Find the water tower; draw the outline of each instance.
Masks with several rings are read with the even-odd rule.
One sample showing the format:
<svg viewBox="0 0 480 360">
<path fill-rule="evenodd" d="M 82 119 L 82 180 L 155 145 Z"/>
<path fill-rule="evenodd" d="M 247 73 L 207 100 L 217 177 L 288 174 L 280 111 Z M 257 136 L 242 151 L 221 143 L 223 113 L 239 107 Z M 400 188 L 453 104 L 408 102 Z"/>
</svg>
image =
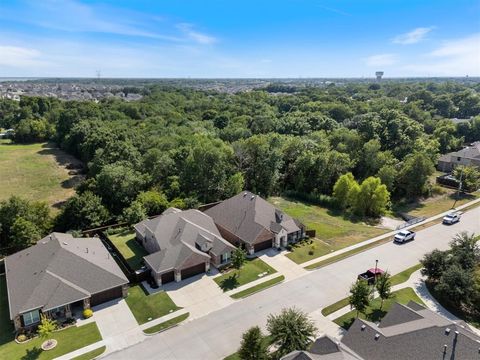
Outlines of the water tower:
<svg viewBox="0 0 480 360">
<path fill-rule="evenodd" d="M 376 80 L 379 81 L 381 80 L 383 75 L 384 75 L 384 72 L 382 71 L 378 71 L 374 74 L 376 75 Z"/>
</svg>

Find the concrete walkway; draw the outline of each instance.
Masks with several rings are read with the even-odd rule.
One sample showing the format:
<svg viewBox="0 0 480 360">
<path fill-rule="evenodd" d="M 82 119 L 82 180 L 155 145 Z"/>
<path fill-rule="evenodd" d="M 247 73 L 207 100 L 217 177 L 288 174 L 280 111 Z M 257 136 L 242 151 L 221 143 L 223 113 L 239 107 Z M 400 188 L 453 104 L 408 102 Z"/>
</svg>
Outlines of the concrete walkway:
<svg viewBox="0 0 480 360">
<path fill-rule="evenodd" d="M 353 245 L 333 252 L 328 254 L 308 261 L 301 264 L 302 267 L 306 267 L 310 265 L 314 264 L 332 257 L 349 251 L 380 240 L 392 237 L 399 231 L 395 230 L 378 236 L 362 242 Z M 461 210 L 465 208 L 475 204 L 480 203 L 480 198 L 479 198 L 460 206 L 455 209 L 451 209 L 439 214 L 428 218 L 423 221 L 413 225 L 403 228 L 409 230 L 410 229 L 420 225 L 426 224 L 432 221 L 443 218 L 447 214 L 455 210 Z"/>
<path fill-rule="evenodd" d="M 55 358 L 55 360 L 70 360 L 74 358 L 89 352 L 97 349 L 103 346 L 105 346 L 105 342 L 102 340 L 97 342 L 96 342 L 87 346 L 74 351 L 66 354 L 62 356 Z"/>
</svg>

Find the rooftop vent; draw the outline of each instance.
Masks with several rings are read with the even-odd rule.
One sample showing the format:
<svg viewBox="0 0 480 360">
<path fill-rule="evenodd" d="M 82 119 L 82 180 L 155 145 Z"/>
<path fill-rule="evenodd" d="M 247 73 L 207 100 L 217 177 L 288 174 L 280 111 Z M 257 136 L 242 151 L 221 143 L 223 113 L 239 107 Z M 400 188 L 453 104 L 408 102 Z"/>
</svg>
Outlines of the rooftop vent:
<svg viewBox="0 0 480 360">
<path fill-rule="evenodd" d="M 459 335 L 459 331 L 455 331 L 455 335 L 458 336 Z"/>
<path fill-rule="evenodd" d="M 450 333 L 451 329 L 447 327 L 445 330 L 445 334 L 448 335 Z"/>
<path fill-rule="evenodd" d="M 252 201 L 255 197 L 255 195 L 252 195 L 251 198 Z"/>
<path fill-rule="evenodd" d="M 444 351 L 443 349 L 444 353 L 447 351 L 448 345 L 446 344 L 444 344 Z"/>
<path fill-rule="evenodd" d="M 380 334 L 376 333 L 375 336 L 375 340 L 378 340 L 380 336 Z"/>
<path fill-rule="evenodd" d="M 362 332 L 364 329 L 365 331 L 366 326 L 364 323 L 361 327 Z"/>
<path fill-rule="evenodd" d="M 67 242 L 63 242 L 63 245 L 68 245 L 68 243 Z"/>
<path fill-rule="evenodd" d="M 247 196 L 247 192 L 246 191 L 243 195 L 243 197 Z"/>
</svg>

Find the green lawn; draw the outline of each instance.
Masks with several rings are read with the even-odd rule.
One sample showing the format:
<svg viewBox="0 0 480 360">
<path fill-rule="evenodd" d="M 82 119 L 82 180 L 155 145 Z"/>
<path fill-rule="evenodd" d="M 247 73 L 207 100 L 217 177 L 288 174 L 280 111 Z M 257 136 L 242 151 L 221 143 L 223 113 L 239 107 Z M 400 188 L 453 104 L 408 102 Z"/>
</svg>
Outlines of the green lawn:
<svg viewBox="0 0 480 360">
<path fill-rule="evenodd" d="M 76 350 L 101 340 L 102 339 L 96 323 L 90 323 L 77 327 L 72 327 L 53 333 L 51 337 L 57 340 L 58 344 L 54 349 L 47 351 L 42 351 L 40 347 L 44 340 L 37 338 L 23 344 L 18 344 L 13 341 L 0 346 L 0 354 L 2 359 L 32 359 L 45 360 L 52 359 Z"/>
<path fill-rule="evenodd" d="M 306 242 L 293 249 L 292 253 L 287 255 L 289 258 L 297 263 L 302 263 L 329 253 L 382 234 L 387 230 L 377 228 L 366 224 L 362 222 L 355 222 L 349 219 L 343 217 L 341 213 L 318 206 L 280 197 L 272 197 L 268 199 L 272 204 L 284 211 L 289 215 L 298 219 L 306 225 L 308 229 L 315 229 L 317 239 L 312 240 L 315 247 L 313 254 L 309 254 L 312 244 Z"/>
<path fill-rule="evenodd" d="M 269 280 L 252 287 L 247 289 L 231 295 L 231 298 L 236 299 L 244 298 L 262 290 L 268 288 L 277 284 L 283 281 L 286 278 L 282 275 Z"/>
<path fill-rule="evenodd" d="M 177 324 L 185 320 L 189 317 L 189 313 L 186 313 L 181 315 L 151 327 L 144 330 L 145 334 L 153 334 L 168 328 Z"/>
<path fill-rule="evenodd" d="M 19 195 L 30 200 L 40 201 L 45 201 L 50 205 L 60 204 L 75 193 L 73 187 L 78 181 L 78 177 L 74 178 L 68 174 L 68 170 L 59 164 L 70 161 L 73 158 L 60 150 L 47 143 L 25 144 L 13 144 L 8 141 L 2 140 L 0 143 L 0 185 L 0 201 L 8 198 L 12 195 Z"/>
<path fill-rule="evenodd" d="M 411 300 L 412 300 L 420 304 L 424 305 L 423 301 L 418 297 L 412 288 L 406 288 L 393 292 L 393 297 L 385 301 L 381 310 L 380 307 L 381 302 L 380 298 L 376 298 L 372 300 L 370 305 L 366 311 L 366 315 L 360 313 L 359 316 L 360 318 L 368 320 L 372 322 L 377 322 L 381 320 L 392 306 L 396 302 L 403 304 L 407 304 Z M 334 320 L 335 323 L 341 326 L 346 329 L 348 329 L 356 318 L 356 312 L 357 311 L 353 310 Z"/>
<path fill-rule="evenodd" d="M 71 360 L 90 360 L 94 359 L 104 353 L 106 349 L 106 346 L 103 346 L 99 348 L 86 353 L 82 355 L 76 357 Z"/>
<path fill-rule="evenodd" d="M 436 196 L 417 202 L 395 206 L 393 210 L 395 212 L 402 212 L 419 217 L 429 217 L 447 211 L 453 207 L 456 198 L 456 194 L 450 192 L 447 194 Z M 480 196 L 480 192 L 478 191 L 472 194 L 461 194 L 455 205 L 457 207 L 476 199 Z"/>
<path fill-rule="evenodd" d="M 126 301 L 137 321 L 140 325 L 154 319 L 161 317 L 179 309 L 171 299 L 166 292 L 162 291 L 154 294 L 148 295 L 140 285 L 136 285 L 128 289 L 128 294 Z"/>
<path fill-rule="evenodd" d="M 214 281 L 225 291 L 231 290 L 240 286 L 261 278 L 257 275 L 264 273 L 268 273 L 265 276 L 276 273 L 276 270 L 271 267 L 260 259 L 258 257 L 253 259 L 247 259 L 244 264 L 240 270 L 233 269 L 227 272 L 220 276 L 214 278 Z"/>
<path fill-rule="evenodd" d="M 133 270 L 138 270 L 142 265 L 142 260 L 144 256 L 148 255 L 147 251 L 135 240 L 135 235 L 134 231 L 128 230 L 123 230 L 118 233 L 114 234 L 109 234 L 108 237 L 123 256 Z"/>
<path fill-rule="evenodd" d="M 349 305 L 349 297 L 347 297 L 345 298 L 340 300 L 322 309 L 322 315 L 327 316 Z"/>
<path fill-rule="evenodd" d="M 399 273 L 392 276 L 390 280 L 391 280 L 391 285 L 392 287 L 396 285 L 400 284 L 406 281 L 410 278 L 411 274 L 418 270 L 422 268 L 422 264 L 417 264 Z"/>
</svg>

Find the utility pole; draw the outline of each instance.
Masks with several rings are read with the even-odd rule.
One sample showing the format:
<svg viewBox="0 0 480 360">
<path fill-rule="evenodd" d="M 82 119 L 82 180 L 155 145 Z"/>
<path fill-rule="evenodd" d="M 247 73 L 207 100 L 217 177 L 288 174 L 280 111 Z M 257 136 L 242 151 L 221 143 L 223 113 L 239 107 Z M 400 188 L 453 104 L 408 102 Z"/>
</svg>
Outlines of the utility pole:
<svg viewBox="0 0 480 360">
<path fill-rule="evenodd" d="M 456 197 L 455 196 L 455 201 L 452 207 L 452 209 L 454 209 L 456 204 L 460 196 L 460 192 L 462 188 L 463 172 L 463 167 L 461 167 L 460 175 L 459 184 Z"/>
</svg>

